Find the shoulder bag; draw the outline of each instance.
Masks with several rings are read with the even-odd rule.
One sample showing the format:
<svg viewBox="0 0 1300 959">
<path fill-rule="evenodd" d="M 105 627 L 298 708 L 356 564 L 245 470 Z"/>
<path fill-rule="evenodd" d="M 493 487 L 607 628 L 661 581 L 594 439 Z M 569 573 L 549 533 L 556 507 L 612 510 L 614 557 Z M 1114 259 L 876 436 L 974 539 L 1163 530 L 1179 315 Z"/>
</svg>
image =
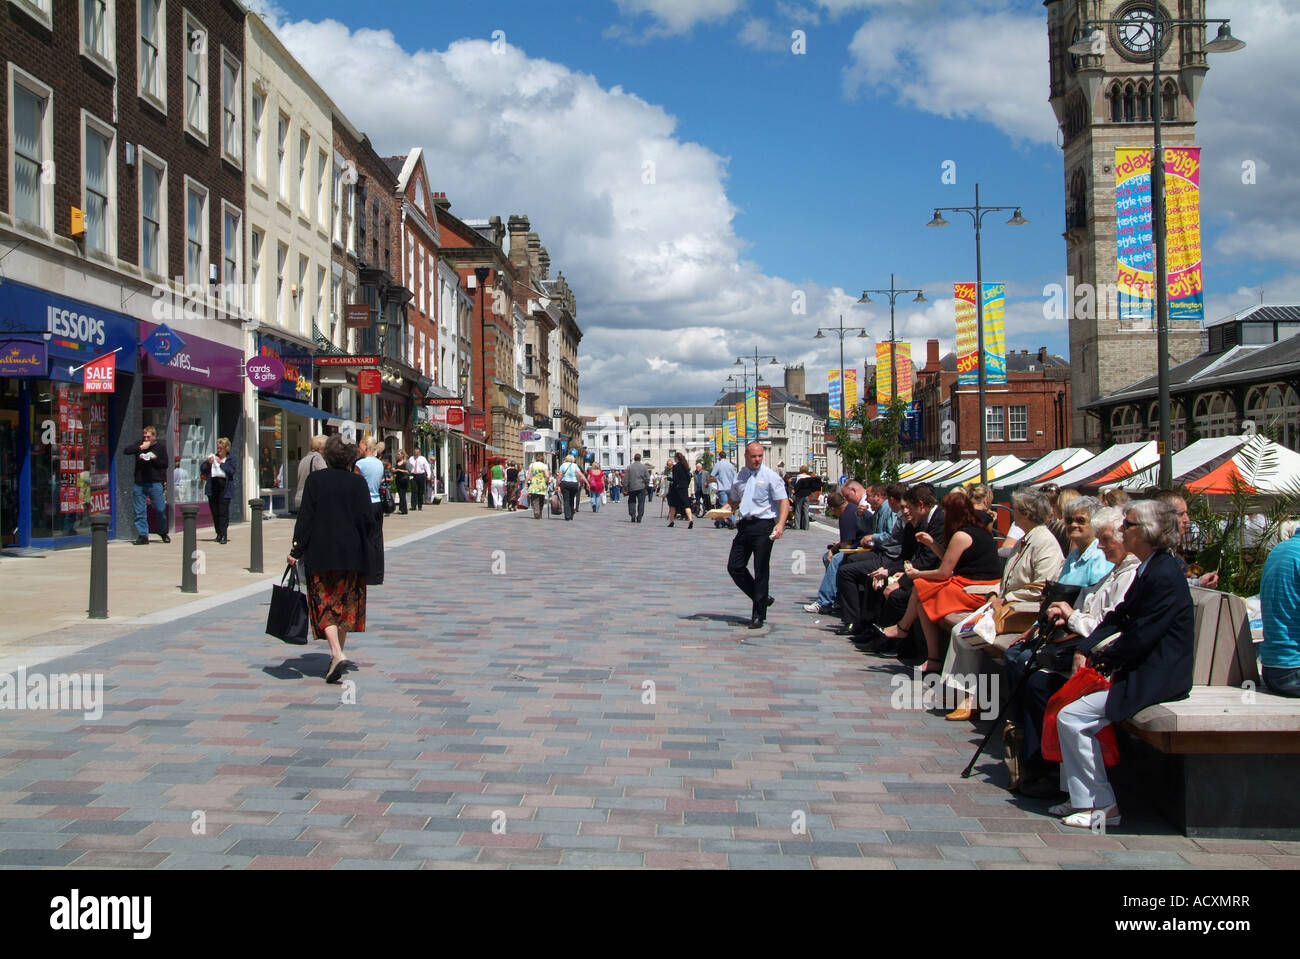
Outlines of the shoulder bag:
<svg viewBox="0 0 1300 959">
<path fill-rule="evenodd" d="M 288 565 L 280 584 L 273 584 L 271 600 L 267 619 L 266 632 L 288 644 L 301 645 L 308 644 L 309 617 L 307 596 L 299 587 L 297 565 Z"/>
</svg>

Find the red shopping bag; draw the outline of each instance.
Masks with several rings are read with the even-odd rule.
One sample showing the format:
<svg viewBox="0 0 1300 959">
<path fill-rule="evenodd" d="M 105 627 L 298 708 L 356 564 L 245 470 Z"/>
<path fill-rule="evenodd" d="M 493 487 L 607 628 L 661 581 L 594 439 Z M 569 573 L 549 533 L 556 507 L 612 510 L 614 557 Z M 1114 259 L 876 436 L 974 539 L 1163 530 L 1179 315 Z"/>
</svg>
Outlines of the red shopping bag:
<svg viewBox="0 0 1300 959">
<path fill-rule="evenodd" d="M 1061 709 L 1084 696 L 1111 688 L 1110 682 L 1091 667 L 1085 666 L 1072 676 L 1063 687 L 1048 700 L 1042 729 L 1041 752 L 1044 759 L 1058 763 L 1062 760 L 1057 724 L 1057 716 Z M 1113 725 L 1107 725 L 1098 732 L 1097 738 L 1102 747 L 1103 760 L 1105 767 L 1112 767 L 1121 761 Z"/>
</svg>

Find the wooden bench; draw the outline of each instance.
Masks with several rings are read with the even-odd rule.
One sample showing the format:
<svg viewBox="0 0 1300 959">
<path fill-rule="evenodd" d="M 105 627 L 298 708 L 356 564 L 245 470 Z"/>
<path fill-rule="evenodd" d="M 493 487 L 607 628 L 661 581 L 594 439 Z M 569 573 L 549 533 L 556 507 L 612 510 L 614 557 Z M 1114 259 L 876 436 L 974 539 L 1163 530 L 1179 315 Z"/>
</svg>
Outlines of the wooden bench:
<svg viewBox="0 0 1300 959">
<path fill-rule="evenodd" d="M 1300 700 L 1271 694 L 1262 688 L 1245 603 L 1239 596 L 1195 587 L 1191 590 L 1196 607 L 1194 685 L 1188 699 L 1147 707 L 1122 726 L 1143 745 L 1132 750 L 1147 788 L 1156 783 L 1161 810 L 1189 836 L 1297 840 L 1300 834 Z"/>
</svg>

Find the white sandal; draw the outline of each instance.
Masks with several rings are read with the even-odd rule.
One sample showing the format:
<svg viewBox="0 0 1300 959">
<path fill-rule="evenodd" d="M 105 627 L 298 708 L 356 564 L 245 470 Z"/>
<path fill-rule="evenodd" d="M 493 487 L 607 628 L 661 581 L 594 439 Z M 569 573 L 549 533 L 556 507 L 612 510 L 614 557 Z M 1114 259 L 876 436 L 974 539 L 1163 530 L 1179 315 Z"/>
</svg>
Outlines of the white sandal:
<svg viewBox="0 0 1300 959">
<path fill-rule="evenodd" d="M 1121 818 L 1116 805 L 1103 810 L 1095 809 L 1078 811 L 1066 816 L 1061 820 L 1063 825 L 1076 828 L 1090 829 L 1094 827 L 1095 818 L 1097 813 L 1103 813 L 1106 827 L 1121 825 Z"/>
</svg>

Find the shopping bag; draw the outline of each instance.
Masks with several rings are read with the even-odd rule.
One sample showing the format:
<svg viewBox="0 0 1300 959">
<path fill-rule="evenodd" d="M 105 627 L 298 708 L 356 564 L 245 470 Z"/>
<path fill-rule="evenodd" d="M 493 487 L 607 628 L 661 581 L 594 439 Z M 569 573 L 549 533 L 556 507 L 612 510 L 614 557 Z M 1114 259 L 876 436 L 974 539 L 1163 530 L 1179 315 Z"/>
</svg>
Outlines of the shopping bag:
<svg viewBox="0 0 1300 959">
<path fill-rule="evenodd" d="M 1058 762 L 1062 760 L 1057 723 L 1057 718 L 1061 709 L 1084 696 L 1111 688 L 1111 683 L 1092 668 L 1084 666 L 1073 677 L 1049 699 L 1045 713 L 1041 739 L 1041 754 L 1047 761 Z M 1110 767 L 1119 763 L 1120 757 L 1113 725 L 1107 725 L 1098 732 L 1096 737 L 1102 748 L 1104 766 Z"/>
<path fill-rule="evenodd" d="M 986 644 L 993 644 L 997 634 L 995 622 L 995 613 L 990 602 L 981 606 L 964 619 L 958 626 L 957 631 L 959 636 L 971 642 L 982 642 Z"/>
<path fill-rule="evenodd" d="M 307 595 L 299 588 L 297 566 L 291 565 L 286 568 L 280 584 L 273 584 L 271 601 L 266 626 L 266 633 L 290 644 L 308 645 L 309 619 Z"/>
</svg>

